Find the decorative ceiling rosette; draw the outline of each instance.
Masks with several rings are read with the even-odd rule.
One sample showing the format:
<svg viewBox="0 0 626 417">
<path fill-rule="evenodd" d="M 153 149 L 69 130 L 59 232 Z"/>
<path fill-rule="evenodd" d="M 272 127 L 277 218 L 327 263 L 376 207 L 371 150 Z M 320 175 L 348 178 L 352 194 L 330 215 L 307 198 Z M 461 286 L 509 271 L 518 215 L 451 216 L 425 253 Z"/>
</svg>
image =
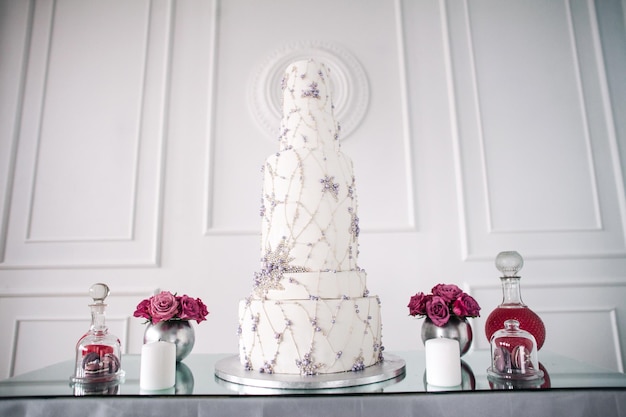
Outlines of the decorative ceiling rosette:
<svg viewBox="0 0 626 417">
<path fill-rule="evenodd" d="M 369 87 L 365 71 L 355 57 L 344 48 L 334 43 L 318 41 L 303 41 L 288 44 L 275 51 L 253 71 L 248 90 L 250 110 L 259 127 L 270 138 L 274 140 L 278 138 L 280 122 L 282 117 L 281 98 L 281 81 L 286 67 L 292 62 L 304 59 L 312 58 L 324 63 L 330 70 L 335 112 L 335 117 L 341 126 L 340 140 L 347 138 L 358 126 L 362 121 L 366 113 L 369 102 Z"/>
</svg>

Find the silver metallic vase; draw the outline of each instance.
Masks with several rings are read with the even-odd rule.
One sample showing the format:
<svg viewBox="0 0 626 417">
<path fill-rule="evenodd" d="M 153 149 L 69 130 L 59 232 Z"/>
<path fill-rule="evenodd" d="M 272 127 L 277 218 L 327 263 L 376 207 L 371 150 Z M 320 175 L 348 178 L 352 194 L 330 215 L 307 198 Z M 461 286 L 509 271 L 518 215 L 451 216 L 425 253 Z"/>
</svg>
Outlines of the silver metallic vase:
<svg viewBox="0 0 626 417">
<path fill-rule="evenodd" d="M 164 341 L 176 344 L 176 361 L 179 362 L 189 355 L 195 343 L 195 331 L 189 322 L 185 320 L 175 320 L 173 321 L 164 321 L 154 324 L 149 323 L 146 328 L 144 334 L 144 344 L 159 341 Z"/>
<path fill-rule="evenodd" d="M 439 327 L 434 324 L 431 319 L 426 318 L 422 325 L 421 336 L 423 342 L 430 339 L 441 337 L 458 340 L 460 349 L 460 355 L 463 356 L 470 349 L 473 338 L 473 334 L 471 326 L 466 319 L 461 319 L 455 316 L 451 316 L 448 322 L 443 326 Z"/>
</svg>

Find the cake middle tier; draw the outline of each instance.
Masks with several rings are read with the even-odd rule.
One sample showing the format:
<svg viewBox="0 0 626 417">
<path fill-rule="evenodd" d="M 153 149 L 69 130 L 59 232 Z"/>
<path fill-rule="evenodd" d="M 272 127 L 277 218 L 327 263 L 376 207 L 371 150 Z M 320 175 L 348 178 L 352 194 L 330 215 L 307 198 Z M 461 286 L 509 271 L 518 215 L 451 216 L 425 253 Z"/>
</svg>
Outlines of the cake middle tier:
<svg viewBox="0 0 626 417">
<path fill-rule="evenodd" d="M 261 249 L 264 260 L 308 271 L 324 271 L 328 270 L 345 271 L 357 269 L 359 223 L 355 181 L 351 160 L 341 152 L 333 151 L 327 152 L 317 149 L 288 149 L 271 156 L 264 163 L 263 172 Z"/>
<path fill-rule="evenodd" d="M 239 354 L 241 363 L 248 370 L 272 373 L 309 375 L 361 370 L 382 361 L 380 302 L 377 296 L 333 299 L 303 300 L 279 300 L 247 299 L 241 300 L 239 307 Z"/>
<path fill-rule="evenodd" d="M 350 298 L 367 296 L 369 292 L 366 287 L 367 273 L 363 270 L 336 272 L 332 271 L 318 272 L 297 272 L 291 273 L 283 272 L 278 280 L 271 274 L 258 274 L 254 285 L 255 295 L 259 298 L 278 300 L 337 299 L 348 297 Z"/>
</svg>

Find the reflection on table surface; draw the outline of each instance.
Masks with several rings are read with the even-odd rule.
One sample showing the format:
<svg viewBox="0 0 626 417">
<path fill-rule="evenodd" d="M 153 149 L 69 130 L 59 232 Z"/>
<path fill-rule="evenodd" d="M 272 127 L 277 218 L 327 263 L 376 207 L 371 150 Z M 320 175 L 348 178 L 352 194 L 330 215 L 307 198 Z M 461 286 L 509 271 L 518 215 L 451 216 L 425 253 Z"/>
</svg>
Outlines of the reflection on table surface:
<svg viewBox="0 0 626 417">
<path fill-rule="evenodd" d="M 333 389 L 301 390 L 266 388 L 227 382 L 215 376 L 215 363 L 234 354 L 192 354 L 177 365 L 176 386 L 168 390 L 147 392 L 139 388 L 140 355 L 123 355 L 122 366 L 125 372 L 125 379 L 118 383 L 89 386 L 70 386 L 70 379 L 74 365 L 72 360 L 63 362 L 5 380 L 0 382 L 0 397 L 99 395 L 215 395 L 221 396 L 310 394 L 409 393 L 431 392 L 444 390 L 459 391 L 471 391 L 566 388 L 626 388 L 626 374 L 600 368 L 549 352 L 539 351 L 539 361 L 545 374 L 543 380 L 520 384 L 513 381 L 489 381 L 486 371 L 490 362 L 490 351 L 469 351 L 462 359 L 463 381 L 459 387 L 443 388 L 429 386 L 426 382 L 424 351 L 393 352 L 392 354 L 406 360 L 405 373 L 384 381 L 371 384 Z"/>
</svg>

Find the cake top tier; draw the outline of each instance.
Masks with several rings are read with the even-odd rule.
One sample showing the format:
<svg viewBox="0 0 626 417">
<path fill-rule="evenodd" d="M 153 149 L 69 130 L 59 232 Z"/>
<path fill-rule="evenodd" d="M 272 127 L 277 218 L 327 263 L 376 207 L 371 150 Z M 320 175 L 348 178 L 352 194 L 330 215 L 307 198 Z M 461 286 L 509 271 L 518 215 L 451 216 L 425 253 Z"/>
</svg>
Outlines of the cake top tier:
<svg viewBox="0 0 626 417">
<path fill-rule="evenodd" d="M 330 70 L 323 64 L 311 59 L 294 62 L 287 67 L 282 82 L 283 97 L 282 101 L 283 115 L 280 127 L 280 146 L 281 150 L 296 148 L 339 150 L 339 144 L 338 135 L 340 128 L 334 117 L 330 76 Z"/>
</svg>

